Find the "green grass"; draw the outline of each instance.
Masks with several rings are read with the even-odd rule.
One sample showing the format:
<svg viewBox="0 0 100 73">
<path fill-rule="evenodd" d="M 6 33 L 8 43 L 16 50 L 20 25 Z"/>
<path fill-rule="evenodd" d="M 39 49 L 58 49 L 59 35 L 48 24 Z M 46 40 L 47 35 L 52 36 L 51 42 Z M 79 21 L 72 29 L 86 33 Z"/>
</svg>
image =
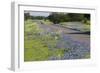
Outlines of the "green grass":
<svg viewBox="0 0 100 73">
<path fill-rule="evenodd" d="M 67 23 L 65 22 L 60 22 L 60 25 L 65 26 L 67 26 Z"/>
<path fill-rule="evenodd" d="M 64 54 L 64 50 L 62 49 L 50 50 L 47 46 L 47 45 L 43 43 L 40 39 L 36 39 L 34 40 L 26 40 L 24 44 L 25 45 L 24 48 L 25 46 L 24 55 L 24 61 L 36 61 L 49 60 L 47 59 L 51 56 L 56 56 L 57 58 L 61 58 Z M 53 42 L 49 42 L 52 43 L 49 45 L 53 46 L 55 44 Z"/>
<path fill-rule="evenodd" d="M 52 37 L 51 33 L 41 35 L 39 34 L 44 32 L 43 29 L 40 28 L 37 23 L 32 21 L 33 20 L 27 20 L 26 22 L 25 20 L 25 24 L 24 29 L 25 27 L 24 34 L 24 60 L 25 62 L 30 61 L 42 61 L 47 60 L 50 58 L 48 57 L 54 56 L 60 59 L 64 54 L 64 50 L 63 52 L 64 49 L 60 49 L 59 47 L 59 49 L 55 49 L 56 47 L 57 40 L 59 37 L 59 35 L 55 33 L 57 35 L 53 36 Z M 48 46 L 52 46 L 50 47 L 54 49 L 53 50 L 49 49 Z"/>
<path fill-rule="evenodd" d="M 59 49 L 55 50 L 55 54 L 54 52 L 55 56 L 56 56 L 60 59 L 64 54 L 64 49 Z"/>
<path fill-rule="evenodd" d="M 90 53 L 86 53 L 84 57 L 85 58 L 90 58 Z"/>
<path fill-rule="evenodd" d="M 43 60 L 47 60 L 49 55 L 49 51 L 48 47 L 45 46 L 44 48 L 44 43 L 43 45 L 41 41 L 36 39 L 37 40 L 31 40 L 27 41 L 29 40 L 25 41 L 25 51 L 24 55 L 25 61 L 34 61 Z"/>
<path fill-rule="evenodd" d="M 90 31 L 90 25 L 88 25 L 84 24 L 83 32 L 84 31 Z"/>
<path fill-rule="evenodd" d="M 41 20 L 42 23 L 46 25 L 50 25 L 53 24 L 51 21 L 47 20 Z"/>
</svg>

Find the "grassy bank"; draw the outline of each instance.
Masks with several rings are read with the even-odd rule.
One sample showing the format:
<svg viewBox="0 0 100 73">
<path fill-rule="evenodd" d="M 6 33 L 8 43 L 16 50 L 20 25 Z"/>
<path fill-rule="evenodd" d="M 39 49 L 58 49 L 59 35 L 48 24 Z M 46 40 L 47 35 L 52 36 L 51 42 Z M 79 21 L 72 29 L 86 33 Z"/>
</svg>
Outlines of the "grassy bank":
<svg viewBox="0 0 100 73">
<path fill-rule="evenodd" d="M 44 33 L 43 29 L 39 28 L 38 24 L 37 23 L 32 21 L 33 20 L 28 20 L 26 22 L 25 20 L 25 25 L 24 29 L 25 27 L 24 34 L 24 61 L 38 61 L 47 60 L 50 58 L 48 57 L 54 56 L 60 58 L 62 55 L 63 57 L 64 52 L 62 48 L 61 50 L 59 49 L 54 49 L 56 50 L 49 49 L 48 45 L 49 46 L 53 46 L 51 47 L 54 48 L 56 44 L 57 40 L 49 33 L 48 34 L 44 34 Z"/>
</svg>

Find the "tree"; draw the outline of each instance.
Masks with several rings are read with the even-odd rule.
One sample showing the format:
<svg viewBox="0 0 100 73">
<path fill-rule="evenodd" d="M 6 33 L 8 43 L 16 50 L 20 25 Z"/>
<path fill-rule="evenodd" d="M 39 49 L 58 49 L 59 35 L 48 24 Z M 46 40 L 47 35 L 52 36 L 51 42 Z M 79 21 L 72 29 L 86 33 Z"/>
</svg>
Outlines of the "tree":
<svg viewBox="0 0 100 73">
<path fill-rule="evenodd" d="M 68 22 L 73 21 L 82 21 L 84 18 L 84 14 L 74 13 L 60 13 L 52 12 L 54 13 L 50 13 L 52 14 L 48 16 L 48 19 L 54 23 L 56 24 L 57 23 L 62 22 L 66 22 L 70 21 Z M 85 15 L 85 17 L 88 17 L 88 15 Z"/>
<path fill-rule="evenodd" d="M 84 14 L 84 18 L 87 18 L 85 19 L 90 20 L 90 14 Z"/>
<path fill-rule="evenodd" d="M 73 13 L 69 13 L 67 14 L 68 20 L 69 21 L 82 21 L 84 19 L 84 15 L 83 14 Z"/>
<path fill-rule="evenodd" d="M 60 13 L 54 12 L 52 13 L 50 13 L 52 14 L 48 16 L 48 19 L 54 23 L 57 24 L 57 23 L 66 21 L 67 19 L 64 13 Z"/>
<path fill-rule="evenodd" d="M 24 19 L 26 20 L 30 18 L 30 14 L 28 13 L 24 13 Z"/>
</svg>

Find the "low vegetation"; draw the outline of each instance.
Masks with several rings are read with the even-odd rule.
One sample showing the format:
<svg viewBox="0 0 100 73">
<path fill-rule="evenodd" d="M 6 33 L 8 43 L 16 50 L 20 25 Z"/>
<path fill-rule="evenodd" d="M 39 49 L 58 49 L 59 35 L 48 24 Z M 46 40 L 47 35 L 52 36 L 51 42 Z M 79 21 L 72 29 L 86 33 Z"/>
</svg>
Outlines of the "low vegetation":
<svg viewBox="0 0 100 73">
<path fill-rule="evenodd" d="M 42 26 L 39 25 L 43 25 L 42 24 L 49 27 L 49 25 L 54 26 L 52 25 L 56 25 L 64 27 L 76 29 L 82 32 L 88 32 L 86 31 L 90 32 L 90 14 L 85 14 L 69 13 L 60 13 L 52 12 L 48 17 L 38 16 L 30 16 L 29 13 L 25 13 L 24 16 L 25 14 L 24 27 L 24 61 L 36 61 L 53 60 L 68 59 L 72 58 L 71 59 L 77 58 L 75 59 L 80 58 L 80 59 L 83 58 L 90 58 L 90 54 L 87 46 L 82 43 L 81 45 L 80 42 L 78 42 L 74 41 L 67 36 L 67 38 L 65 33 L 60 33 L 63 32 L 59 30 L 55 31 L 47 31 L 40 27 Z M 74 22 L 74 24 L 67 24 L 71 22 Z M 64 34 L 63 36 L 61 35 Z M 53 29 L 55 29 L 54 27 Z M 81 23 L 83 24 L 80 24 Z"/>
<path fill-rule="evenodd" d="M 24 46 L 25 44 L 24 49 L 25 47 L 24 52 L 24 60 L 27 61 L 39 61 L 37 60 L 41 61 L 44 60 L 48 60 L 50 56 L 54 56 L 60 58 L 62 57 L 64 53 L 62 49 L 59 49 L 51 50 L 56 47 L 57 38 L 54 37 L 58 37 L 55 33 L 55 35 L 50 34 L 52 33 L 48 33 L 44 34 L 46 33 L 41 29 L 39 27 L 37 23 L 36 22 L 32 22 L 32 20 L 27 20 L 26 22 L 25 20 L 25 24 L 24 39 Z"/>
</svg>

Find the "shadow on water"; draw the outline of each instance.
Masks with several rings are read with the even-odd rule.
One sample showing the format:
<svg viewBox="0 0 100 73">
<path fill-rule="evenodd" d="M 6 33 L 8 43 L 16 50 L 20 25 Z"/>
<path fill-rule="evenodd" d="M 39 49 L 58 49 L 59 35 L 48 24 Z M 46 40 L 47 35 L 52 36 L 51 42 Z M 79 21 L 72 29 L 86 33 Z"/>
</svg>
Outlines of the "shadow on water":
<svg viewBox="0 0 100 73">
<path fill-rule="evenodd" d="M 65 27 L 68 29 L 76 31 L 80 31 L 81 30 L 73 28 Z"/>
<path fill-rule="evenodd" d="M 80 32 L 68 33 L 69 34 L 83 34 L 90 35 L 90 31 L 86 31 L 88 32 Z"/>
</svg>

